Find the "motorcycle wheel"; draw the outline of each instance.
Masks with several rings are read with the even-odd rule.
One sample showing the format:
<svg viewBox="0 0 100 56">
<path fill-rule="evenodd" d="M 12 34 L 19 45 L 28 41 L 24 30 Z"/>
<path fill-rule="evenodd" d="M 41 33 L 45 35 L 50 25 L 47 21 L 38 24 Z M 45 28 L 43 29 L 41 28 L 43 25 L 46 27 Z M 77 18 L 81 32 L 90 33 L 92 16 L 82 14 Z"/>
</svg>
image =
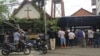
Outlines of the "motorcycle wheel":
<svg viewBox="0 0 100 56">
<path fill-rule="evenodd" d="M 23 51 L 23 52 L 25 55 L 29 55 L 31 52 L 32 51 L 28 48 L 25 48 Z"/>
<path fill-rule="evenodd" d="M 38 50 L 38 48 L 36 44 L 33 46 L 34 50 Z"/>
<path fill-rule="evenodd" d="M 4 50 L 1 51 L 2 55 L 9 55 L 9 52 Z"/>
<path fill-rule="evenodd" d="M 47 52 L 47 48 L 46 47 L 42 49 L 43 52 L 41 53 L 46 54 Z"/>
</svg>

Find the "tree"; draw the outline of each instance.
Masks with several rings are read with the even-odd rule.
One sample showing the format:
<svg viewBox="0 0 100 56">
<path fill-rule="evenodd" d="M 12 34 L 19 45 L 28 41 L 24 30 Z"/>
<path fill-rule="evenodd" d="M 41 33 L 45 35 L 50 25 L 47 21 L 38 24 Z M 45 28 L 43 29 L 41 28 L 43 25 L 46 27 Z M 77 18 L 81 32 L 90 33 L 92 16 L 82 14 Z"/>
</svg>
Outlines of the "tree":
<svg viewBox="0 0 100 56">
<path fill-rule="evenodd" d="M 2 5 L 4 4 L 4 1 L 0 1 L 0 19 L 3 20 L 4 20 L 3 17 L 4 19 L 4 14 L 8 12 L 8 7 L 6 5 Z"/>
<path fill-rule="evenodd" d="M 53 19 L 47 20 L 47 28 L 50 29 L 48 28 L 53 28 L 54 31 L 57 31 L 59 28 L 57 25 L 59 18 L 55 18 Z"/>
<path fill-rule="evenodd" d="M 9 18 L 10 20 L 9 15 L 9 11 L 10 13 L 9 6 L 7 5 L 13 5 L 15 1 L 16 2 L 18 0 L 8 0 L 10 1 L 6 0 L 1 0 L 0 3 L 0 23 L 2 23 L 2 22 L 13 27 L 13 28 L 21 30 L 22 32 L 26 32 L 24 31 L 20 28 L 19 24 L 15 24 L 15 25 L 9 22 Z M 10 4 L 6 4 L 6 2 L 10 3 Z M 13 21 L 15 22 L 14 18 Z"/>
<path fill-rule="evenodd" d="M 17 0 L 0 0 L 0 16 L 1 18 L 0 19 L 7 20 L 11 11 L 11 9 L 9 9 L 9 7 L 13 7 L 11 5 L 13 5 L 15 1 L 16 2 Z M 8 4 L 7 4 L 8 3 Z M 10 6 L 9 6 L 10 5 Z M 6 18 L 5 18 L 6 17 Z"/>
</svg>

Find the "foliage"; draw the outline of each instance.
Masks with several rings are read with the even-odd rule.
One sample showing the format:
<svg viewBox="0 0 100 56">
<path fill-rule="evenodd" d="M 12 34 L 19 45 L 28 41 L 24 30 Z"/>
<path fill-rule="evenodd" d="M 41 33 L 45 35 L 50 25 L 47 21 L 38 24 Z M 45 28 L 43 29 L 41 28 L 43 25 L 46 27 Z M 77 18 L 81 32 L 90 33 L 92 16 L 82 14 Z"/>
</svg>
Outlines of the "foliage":
<svg viewBox="0 0 100 56">
<path fill-rule="evenodd" d="M 2 20 L 0 20 L 0 24 L 2 24 Z"/>
<path fill-rule="evenodd" d="M 38 19 L 36 20 L 34 20 L 33 24 L 34 28 L 38 28 L 38 31 L 43 32 L 44 30 L 44 22 L 42 20 Z"/>
<path fill-rule="evenodd" d="M 8 3 L 14 4 L 12 3 L 18 1 L 16 0 L 7 0 L 9 1 L 4 0 L 0 0 L 0 13 L 3 12 L 1 13 L 6 13 L 4 12 L 9 13 L 9 8 L 8 10 L 9 7 L 7 3 L 6 5 L 6 1 Z M 10 10 L 10 12 L 11 12 L 11 11 Z"/>
<path fill-rule="evenodd" d="M 21 26 L 20 24 L 31 24 L 31 28 L 34 29 L 35 28 L 39 30 L 37 31 L 44 31 L 44 23 L 43 18 L 37 19 L 27 19 L 25 18 L 21 19 L 14 17 L 12 17 L 9 19 L 14 21 L 15 19 L 15 23 L 20 25 Z M 27 26 L 26 25 L 26 27 L 27 27 Z"/>
<path fill-rule="evenodd" d="M 15 21 L 13 22 L 18 24 L 23 23 L 21 24 L 28 23 L 26 24 L 30 23 L 29 24 L 31 23 L 32 24 L 32 28 L 38 28 L 40 32 L 41 31 L 44 31 L 44 21 L 43 17 L 44 19 L 43 12 L 45 11 L 41 10 L 41 18 L 39 19 L 30 19 L 28 20 L 24 18 L 22 19 L 17 18 L 13 17 L 10 17 L 10 20 Z M 56 31 L 60 28 L 57 26 L 58 18 L 54 18 L 56 19 L 47 19 L 47 29 L 52 28 L 53 28 L 54 31 Z M 5 13 L 9 11 L 7 5 L 1 5 L 0 8 L 0 14 L 3 13 Z M 12 3 L 16 1 L 17 0 L 9 0 L 10 3 Z M 4 2 L 4 0 L 2 0 L 1 2 L 0 0 L 0 4 L 3 4 Z M 0 24 L 2 21 L 2 20 L 0 20 Z M 0 17 L 3 17 L 1 15 L 0 15 Z M 33 3 L 33 5 L 34 5 L 34 4 Z M 0 18 L 1 19 L 3 18 L 1 18 Z"/>
<path fill-rule="evenodd" d="M 32 23 L 32 20 L 28 20 L 23 18 L 24 19 L 16 19 L 16 23 Z"/>
<path fill-rule="evenodd" d="M 57 23 L 59 19 L 57 18 L 53 18 L 55 19 L 47 20 L 47 27 L 48 29 L 51 28 L 55 31 L 56 31 L 60 28 L 57 26 Z"/>
<path fill-rule="evenodd" d="M 6 22 L 2 20 L 7 20 L 9 16 L 9 7 L 7 3 L 6 5 L 7 0 L 0 0 L 0 25 L 2 22 Z M 16 0 L 9 0 L 8 2 L 12 3 L 13 2 Z"/>
<path fill-rule="evenodd" d="M 2 24 L 2 21 L 4 17 L 3 13 L 9 12 L 8 11 L 8 9 L 6 5 L 3 5 L 4 1 L 2 0 L 0 2 L 0 24 Z"/>
<path fill-rule="evenodd" d="M 0 13 L 3 13 L 8 12 L 8 7 L 6 5 L 0 5 Z M 1 1 L 0 3 L 1 4 Z"/>
<path fill-rule="evenodd" d="M 12 3 L 16 1 L 17 0 L 9 0 L 10 3 Z"/>
<path fill-rule="evenodd" d="M 19 23 L 25 24 L 23 23 L 27 24 L 25 23 L 33 25 L 32 26 L 32 28 L 37 28 L 39 30 L 37 31 L 44 32 L 45 28 L 44 30 L 44 22 L 43 18 L 37 19 L 32 19 L 28 20 L 24 18 L 25 19 L 21 19 L 15 18 L 17 24 L 21 24 Z M 57 26 L 57 23 L 59 19 L 57 18 L 53 19 L 49 19 L 51 20 L 47 19 L 47 31 L 49 28 L 53 28 L 54 31 L 56 31 L 60 28 Z"/>
</svg>

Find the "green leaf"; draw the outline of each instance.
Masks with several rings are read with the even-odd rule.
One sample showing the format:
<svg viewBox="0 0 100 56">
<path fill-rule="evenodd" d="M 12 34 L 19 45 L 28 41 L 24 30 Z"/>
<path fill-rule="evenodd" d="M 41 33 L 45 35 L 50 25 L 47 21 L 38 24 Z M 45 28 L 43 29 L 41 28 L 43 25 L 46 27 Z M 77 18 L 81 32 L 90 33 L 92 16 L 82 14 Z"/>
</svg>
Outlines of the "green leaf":
<svg viewBox="0 0 100 56">
<path fill-rule="evenodd" d="M 9 0 L 10 3 L 17 1 L 15 0 Z"/>
<path fill-rule="evenodd" d="M 3 4 L 4 2 L 4 0 L 0 0 L 0 4 Z"/>
</svg>

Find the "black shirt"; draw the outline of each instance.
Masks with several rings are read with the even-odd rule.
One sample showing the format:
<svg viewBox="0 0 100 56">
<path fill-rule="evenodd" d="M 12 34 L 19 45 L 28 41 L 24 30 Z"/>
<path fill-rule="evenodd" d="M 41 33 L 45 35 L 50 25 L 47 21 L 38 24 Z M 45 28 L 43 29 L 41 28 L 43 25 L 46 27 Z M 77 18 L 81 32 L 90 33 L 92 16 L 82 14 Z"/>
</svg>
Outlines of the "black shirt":
<svg viewBox="0 0 100 56">
<path fill-rule="evenodd" d="M 99 39 L 100 37 L 100 32 L 95 32 L 94 35 L 94 39 Z"/>
<path fill-rule="evenodd" d="M 53 30 L 49 30 L 48 32 L 49 38 L 55 38 L 55 32 Z"/>
</svg>

